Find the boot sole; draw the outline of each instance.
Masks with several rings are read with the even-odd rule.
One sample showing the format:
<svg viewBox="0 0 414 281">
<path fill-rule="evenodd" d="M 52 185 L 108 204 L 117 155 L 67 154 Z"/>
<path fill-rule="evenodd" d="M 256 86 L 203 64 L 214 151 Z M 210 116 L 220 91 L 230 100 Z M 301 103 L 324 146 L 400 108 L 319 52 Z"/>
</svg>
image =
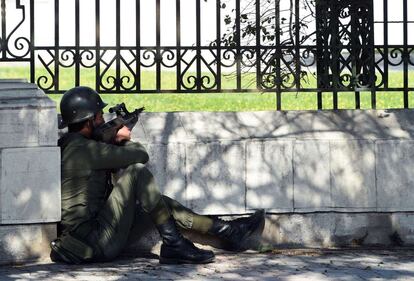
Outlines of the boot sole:
<svg viewBox="0 0 414 281">
<path fill-rule="evenodd" d="M 184 259 L 170 258 L 161 257 L 160 256 L 159 261 L 161 264 L 205 264 L 213 262 L 215 259 L 215 257 L 212 257 L 208 259 L 200 261 L 197 261 Z"/>
</svg>

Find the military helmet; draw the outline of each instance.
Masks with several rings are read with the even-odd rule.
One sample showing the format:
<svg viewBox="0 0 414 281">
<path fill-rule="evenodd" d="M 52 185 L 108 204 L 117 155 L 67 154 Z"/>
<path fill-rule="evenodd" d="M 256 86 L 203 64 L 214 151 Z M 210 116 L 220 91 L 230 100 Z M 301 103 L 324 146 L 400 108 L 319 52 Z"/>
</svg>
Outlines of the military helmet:
<svg viewBox="0 0 414 281">
<path fill-rule="evenodd" d="M 97 92 L 89 87 L 80 86 L 71 89 L 64 93 L 60 103 L 60 107 L 61 115 L 62 119 L 59 125 L 59 128 L 64 128 L 69 124 L 73 124 L 81 122 L 89 119 L 93 117 L 108 104 L 104 103 Z"/>
</svg>

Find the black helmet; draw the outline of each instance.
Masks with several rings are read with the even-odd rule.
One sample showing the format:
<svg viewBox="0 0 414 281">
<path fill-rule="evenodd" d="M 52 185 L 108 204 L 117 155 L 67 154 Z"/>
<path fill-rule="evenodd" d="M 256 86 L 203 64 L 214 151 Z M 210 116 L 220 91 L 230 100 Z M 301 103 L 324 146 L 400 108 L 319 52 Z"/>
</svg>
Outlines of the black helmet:
<svg viewBox="0 0 414 281">
<path fill-rule="evenodd" d="M 98 93 L 94 90 L 88 87 L 81 86 L 70 89 L 63 96 L 60 103 L 60 107 L 61 115 L 62 119 L 59 125 L 60 129 L 65 127 L 70 124 L 78 123 L 89 119 L 96 115 L 100 111 L 104 108 L 107 104 L 103 102 Z"/>
</svg>

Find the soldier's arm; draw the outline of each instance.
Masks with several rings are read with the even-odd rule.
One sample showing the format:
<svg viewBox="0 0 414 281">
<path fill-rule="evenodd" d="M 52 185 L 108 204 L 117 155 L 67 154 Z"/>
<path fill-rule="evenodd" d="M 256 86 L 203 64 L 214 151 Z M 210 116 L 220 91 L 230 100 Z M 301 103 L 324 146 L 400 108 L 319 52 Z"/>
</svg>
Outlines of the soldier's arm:
<svg viewBox="0 0 414 281">
<path fill-rule="evenodd" d="M 132 142 L 128 141 L 122 146 L 115 145 L 92 141 L 88 145 L 87 149 L 90 159 L 91 159 L 92 169 L 116 169 L 123 168 L 132 164 L 139 163 L 145 164 L 149 159 L 148 154 L 144 146 L 137 142 Z"/>
</svg>

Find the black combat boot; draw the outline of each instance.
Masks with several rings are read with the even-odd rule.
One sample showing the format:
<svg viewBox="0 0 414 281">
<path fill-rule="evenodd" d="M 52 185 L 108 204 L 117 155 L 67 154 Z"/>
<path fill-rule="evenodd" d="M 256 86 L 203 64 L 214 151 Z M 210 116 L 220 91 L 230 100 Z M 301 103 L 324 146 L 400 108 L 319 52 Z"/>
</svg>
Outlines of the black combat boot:
<svg viewBox="0 0 414 281">
<path fill-rule="evenodd" d="M 245 242 L 250 236 L 261 224 L 264 220 L 264 210 L 258 210 L 252 215 L 248 217 L 244 217 L 240 218 L 230 221 L 225 221 L 218 218 L 213 218 L 213 225 L 208 232 L 210 234 L 217 237 L 221 238 L 225 242 L 224 249 L 231 251 L 241 251 L 245 250 Z"/>
<path fill-rule="evenodd" d="M 161 225 L 157 225 L 157 228 L 163 240 L 160 253 L 160 263 L 167 264 L 184 264 L 182 263 L 199 264 L 209 263 L 214 261 L 214 252 L 197 248 L 192 242 L 182 236 L 182 235 L 177 228 L 174 220 L 171 217 L 167 222 Z"/>
</svg>

